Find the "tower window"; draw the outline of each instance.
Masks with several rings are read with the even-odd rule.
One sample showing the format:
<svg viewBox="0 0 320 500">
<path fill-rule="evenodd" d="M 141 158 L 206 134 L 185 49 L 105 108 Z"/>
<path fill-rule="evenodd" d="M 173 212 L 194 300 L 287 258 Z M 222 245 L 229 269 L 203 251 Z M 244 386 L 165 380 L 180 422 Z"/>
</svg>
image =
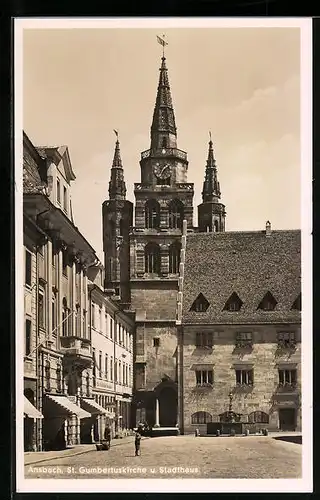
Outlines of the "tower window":
<svg viewBox="0 0 320 500">
<path fill-rule="evenodd" d="M 169 273 L 171 274 L 175 274 L 179 273 L 180 257 L 181 250 L 181 246 L 180 242 L 175 242 L 170 246 L 169 251 Z"/>
<path fill-rule="evenodd" d="M 267 311 L 271 311 L 274 310 L 277 304 L 277 302 L 276 300 L 270 292 L 268 291 L 265 295 L 263 299 L 261 301 L 258 306 L 258 310 L 259 309 Z"/>
<path fill-rule="evenodd" d="M 238 311 L 240 310 L 243 303 L 237 294 L 238 293 L 233 292 L 227 301 L 224 307 L 224 310 L 231 311 Z"/>
<path fill-rule="evenodd" d="M 190 311 L 199 312 L 206 312 L 210 304 L 208 300 L 206 299 L 202 293 L 200 293 L 193 303 L 190 309 Z"/>
<path fill-rule="evenodd" d="M 153 346 L 155 347 L 159 347 L 160 345 L 160 338 L 158 337 L 154 337 L 153 340 Z"/>
<path fill-rule="evenodd" d="M 301 293 L 300 293 L 293 303 L 291 308 L 292 310 L 296 310 L 301 311 Z"/>
<path fill-rule="evenodd" d="M 160 250 L 159 245 L 158 245 L 154 243 L 149 243 L 145 248 L 145 272 L 148 273 L 159 274 L 160 272 Z"/>
<path fill-rule="evenodd" d="M 161 146 L 163 148 L 167 148 L 167 139 L 166 137 L 162 137 L 162 141 Z"/>
<path fill-rule="evenodd" d="M 217 220 L 215 220 L 214 223 L 214 232 L 218 232 L 219 230 L 219 224 Z"/>
<path fill-rule="evenodd" d="M 169 205 L 169 227 L 173 229 L 182 229 L 183 220 L 184 216 L 183 203 L 179 200 L 173 200 Z"/>
<path fill-rule="evenodd" d="M 159 203 L 155 200 L 148 200 L 145 205 L 145 227 L 148 229 L 158 229 L 160 225 L 160 207 Z"/>
</svg>

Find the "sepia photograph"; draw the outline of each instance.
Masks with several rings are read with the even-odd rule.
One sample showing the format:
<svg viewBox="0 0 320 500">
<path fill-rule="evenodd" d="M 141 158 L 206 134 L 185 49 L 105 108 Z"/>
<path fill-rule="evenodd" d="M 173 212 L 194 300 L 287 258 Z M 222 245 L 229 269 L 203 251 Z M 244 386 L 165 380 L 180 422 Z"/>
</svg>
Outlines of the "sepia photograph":
<svg viewBox="0 0 320 500">
<path fill-rule="evenodd" d="M 311 152 L 312 88 L 311 20 L 304 18 L 257 19 L 253 18 L 98 18 L 15 19 L 15 104 L 16 418 L 17 492 L 181 491 L 190 492 L 312 492 L 312 215 L 312 156 Z"/>
</svg>

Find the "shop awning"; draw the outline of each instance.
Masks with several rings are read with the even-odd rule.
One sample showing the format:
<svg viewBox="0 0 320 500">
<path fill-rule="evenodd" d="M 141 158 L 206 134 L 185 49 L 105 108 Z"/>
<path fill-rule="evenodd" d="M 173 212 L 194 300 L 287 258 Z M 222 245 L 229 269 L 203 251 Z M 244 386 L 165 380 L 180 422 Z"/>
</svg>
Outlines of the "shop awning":
<svg viewBox="0 0 320 500">
<path fill-rule="evenodd" d="M 92 415 L 107 415 L 108 411 L 105 409 L 100 405 L 93 399 L 87 398 L 81 398 L 80 403 L 82 408 L 88 412 Z"/>
<path fill-rule="evenodd" d="M 52 395 L 47 394 L 44 400 L 44 409 L 46 409 L 45 413 L 49 416 L 56 417 L 66 417 L 71 415 L 75 415 L 81 418 L 88 418 L 92 415 L 71 401 L 66 396 Z"/>
<path fill-rule="evenodd" d="M 39 410 L 33 406 L 31 402 L 28 400 L 26 396 L 24 396 L 24 415 L 30 418 L 36 419 L 37 418 L 43 418 L 43 416 Z"/>
</svg>

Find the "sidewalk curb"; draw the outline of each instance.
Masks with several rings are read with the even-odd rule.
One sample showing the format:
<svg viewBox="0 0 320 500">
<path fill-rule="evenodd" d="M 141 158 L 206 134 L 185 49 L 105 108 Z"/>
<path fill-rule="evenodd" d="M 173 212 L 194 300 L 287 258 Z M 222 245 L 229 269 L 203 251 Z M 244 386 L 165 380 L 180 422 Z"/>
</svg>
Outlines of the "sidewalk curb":
<svg viewBox="0 0 320 500">
<path fill-rule="evenodd" d="M 95 448 L 92 448 L 84 450 L 68 454 L 59 456 L 55 456 L 41 459 L 28 463 L 24 463 L 24 466 L 31 466 L 35 464 L 36 464 L 53 460 L 56 460 L 60 458 L 64 458 L 63 459 L 71 457 L 80 455 L 94 451 L 96 451 Z M 130 442 L 126 441 L 118 442 L 118 439 L 117 442 L 112 444 L 110 450 L 115 446 L 123 445 Z M 150 437 L 144 437 L 143 440 L 148 439 L 150 439 Z M 94 443 L 93 446 L 95 446 Z"/>
</svg>

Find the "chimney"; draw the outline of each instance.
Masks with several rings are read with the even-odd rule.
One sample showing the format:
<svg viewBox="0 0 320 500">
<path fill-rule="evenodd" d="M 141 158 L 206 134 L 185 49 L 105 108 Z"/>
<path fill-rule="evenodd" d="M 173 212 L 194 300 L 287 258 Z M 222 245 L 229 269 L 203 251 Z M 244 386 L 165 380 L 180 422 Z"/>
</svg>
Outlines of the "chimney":
<svg viewBox="0 0 320 500">
<path fill-rule="evenodd" d="M 271 224 L 269 220 L 266 223 L 266 236 L 271 236 Z"/>
</svg>

